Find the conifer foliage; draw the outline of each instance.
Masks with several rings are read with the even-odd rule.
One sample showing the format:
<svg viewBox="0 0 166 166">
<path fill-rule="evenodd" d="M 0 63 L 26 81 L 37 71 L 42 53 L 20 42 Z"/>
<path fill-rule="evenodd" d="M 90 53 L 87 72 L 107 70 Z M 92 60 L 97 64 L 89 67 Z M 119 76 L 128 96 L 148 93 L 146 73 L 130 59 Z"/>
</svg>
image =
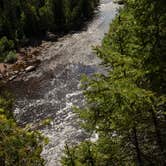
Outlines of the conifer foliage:
<svg viewBox="0 0 166 166">
<path fill-rule="evenodd" d="M 41 156 L 42 149 L 44 144 L 45 144 L 46 139 L 37 131 L 33 131 L 28 127 L 23 128 L 23 127 L 18 126 L 13 117 L 11 109 L 13 104 L 13 99 L 11 95 L 10 95 L 6 92 L 0 92 L 0 165 L 3 166 L 44 166 L 45 164 L 44 160 Z"/>
<path fill-rule="evenodd" d="M 92 143 L 87 141 L 71 149 L 68 147 L 65 151 L 65 155 L 62 160 L 63 165 L 68 166 L 129 166 L 166 166 L 166 111 L 165 113 L 166 104 L 165 88 L 166 82 L 166 54 L 166 4 L 164 0 L 157 1 L 153 0 L 126 0 L 123 7 L 112 23 L 109 31 L 103 40 L 102 46 L 96 48 L 96 53 L 102 60 L 103 64 L 107 70 L 107 74 L 96 74 L 91 78 L 84 77 L 82 86 L 85 90 L 86 104 L 84 109 L 76 109 L 77 115 L 83 120 L 82 125 L 89 133 L 97 133 L 99 137 L 97 141 Z"/>
</svg>

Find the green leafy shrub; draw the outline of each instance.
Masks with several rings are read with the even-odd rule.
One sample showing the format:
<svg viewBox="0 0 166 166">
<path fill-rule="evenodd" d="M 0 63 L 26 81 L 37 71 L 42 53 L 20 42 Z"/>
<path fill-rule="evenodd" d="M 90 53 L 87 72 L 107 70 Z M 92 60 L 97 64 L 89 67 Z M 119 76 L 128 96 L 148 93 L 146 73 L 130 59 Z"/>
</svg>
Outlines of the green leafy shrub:
<svg viewBox="0 0 166 166">
<path fill-rule="evenodd" d="M 0 101 L 0 165 L 3 166 L 44 166 L 44 159 L 39 155 L 41 154 L 43 145 L 45 144 L 47 140 L 43 137 L 41 133 L 37 131 L 32 131 L 30 127 L 27 127 L 23 128 L 18 126 L 16 122 L 15 122 L 11 113 L 11 108 L 13 101 L 13 99 L 9 98 L 12 96 L 7 93 L 1 92 Z"/>
<path fill-rule="evenodd" d="M 5 115 L 1 114 L 0 117 L 0 165 L 11 166 L 15 165 L 15 166 L 19 165 L 32 166 L 40 166 L 44 165 L 44 160 L 40 157 L 40 153 L 42 152 L 43 141 L 43 137 L 39 132 L 33 131 L 29 131 L 19 127 L 16 124 L 13 119 L 7 119 Z"/>
<path fill-rule="evenodd" d="M 5 36 L 1 38 L 0 41 L 0 53 L 1 53 L 7 50 L 10 50 L 14 48 L 14 42 L 11 40 L 7 40 L 9 39 Z"/>
<path fill-rule="evenodd" d="M 65 150 L 64 151 L 65 155 L 62 157 L 61 164 L 64 166 L 100 166 L 100 164 L 98 160 L 98 157 L 100 157 L 96 150 L 96 145 L 88 141 L 86 141 L 72 148 L 68 147 L 68 145 L 65 146 Z"/>
<path fill-rule="evenodd" d="M 8 118 L 13 118 L 13 112 L 10 110 L 12 109 L 14 100 L 13 95 L 12 95 L 3 89 L 2 93 L 1 91 L 0 94 L 0 109 L 1 109 L 0 113 L 1 111 L 0 115 L 1 113 L 6 114 L 4 115 Z M 0 87 L 1 89 L 1 84 Z"/>
<path fill-rule="evenodd" d="M 17 55 L 15 51 L 10 51 L 7 55 L 5 59 L 5 62 L 8 63 L 14 63 L 17 59 Z"/>
<path fill-rule="evenodd" d="M 5 36 L 1 38 L 0 41 L 0 61 L 4 60 L 10 50 L 14 49 L 14 42 L 11 40 L 7 40 L 9 39 Z"/>
</svg>

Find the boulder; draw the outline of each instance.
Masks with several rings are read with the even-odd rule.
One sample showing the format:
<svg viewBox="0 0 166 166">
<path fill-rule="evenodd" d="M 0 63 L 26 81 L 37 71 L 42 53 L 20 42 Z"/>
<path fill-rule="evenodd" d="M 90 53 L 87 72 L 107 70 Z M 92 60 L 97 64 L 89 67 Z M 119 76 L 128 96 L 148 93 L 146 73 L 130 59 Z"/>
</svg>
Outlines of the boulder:
<svg viewBox="0 0 166 166">
<path fill-rule="evenodd" d="M 20 72 L 16 70 L 16 71 L 13 72 L 14 74 L 18 74 Z"/>
<path fill-rule="evenodd" d="M 25 71 L 28 72 L 34 71 L 36 68 L 36 66 L 27 66 L 29 67 L 25 68 Z"/>
<path fill-rule="evenodd" d="M 17 76 L 15 74 L 13 77 L 12 75 L 9 79 L 9 81 L 10 81 L 14 80 Z"/>
</svg>

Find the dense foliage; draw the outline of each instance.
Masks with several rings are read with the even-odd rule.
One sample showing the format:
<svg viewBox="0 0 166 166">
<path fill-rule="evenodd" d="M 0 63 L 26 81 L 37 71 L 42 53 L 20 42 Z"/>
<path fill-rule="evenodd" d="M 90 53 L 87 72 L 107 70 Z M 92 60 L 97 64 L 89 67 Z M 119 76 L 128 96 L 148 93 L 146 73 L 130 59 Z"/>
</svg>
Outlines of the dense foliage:
<svg viewBox="0 0 166 166">
<path fill-rule="evenodd" d="M 73 29 L 77 29 L 84 20 L 92 16 L 94 10 L 97 5 L 99 0 L 1 0 L 0 3 L 0 59 L 4 59 L 8 52 L 14 48 L 18 47 L 20 44 L 24 44 L 29 38 L 44 35 L 46 31 L 59 32 L 67 31 Z"/>
<path fill-rule="evenodd" d="M 36 131 L 32 131 L 28 128 L 23 128 L 19 127 L 13 119 L 11 111 L 13 101 L 10 99 L 13 98 L 9 94 L 5 92 L 6 93 L 1 94 L 0 101 L 0 165 L 3 166 L 24 166 L 22 165 L 29 166 L 42 166 L 44 165 L 44 161 L 41 157 L 40 155 L 41 153 L 44 140 L 43 136 L 38 132 Z"/>
<path fill-rule="evenodd" d="M 166 114 L 165 110 L 166 106 L 166 98 L 165 94 L 166 90 L 166 18 L 166 5 L 165 0 L 156 1 L 154 0 L 126 0 L 123 7 L 111 25 L 109 32 L 104 39 L 101 47 L 96 48 L 97 55 L 102 59 L 103 63 L 107 70 L 107 74 L 96 74 L 90 79 L 85 77 L 83 80 L 83 86 L 85 93 L 87 104 L 84 109 L 77 109 L 76 112 L 83 121 L 82 126 L 91 133 L 97 133 L 99 137 L 96 142 L 87 141 L 73 148 L 66 147 L 65 154 L 62 161 L 63 165 L 68 166 L 144 166 L 166 166 Z"/>
</svg>

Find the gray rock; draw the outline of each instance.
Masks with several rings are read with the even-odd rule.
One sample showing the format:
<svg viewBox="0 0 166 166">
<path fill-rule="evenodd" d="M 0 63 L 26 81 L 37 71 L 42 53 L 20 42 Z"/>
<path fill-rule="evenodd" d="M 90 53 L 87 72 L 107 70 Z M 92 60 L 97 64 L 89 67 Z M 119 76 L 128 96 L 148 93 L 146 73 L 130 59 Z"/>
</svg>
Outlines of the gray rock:
<svg viewBox="0 0 166 166">
<path fill-rule="evenodd" d="M 26 72 L 30 72 L 35 70 L 36 68 L 36 66 L 28 66 L 25 70 Z"/>
<path fill-rule="evenodd" d="M 18 74 L 20 72 L 16 70 L 15 72 L 14 70 L 14 74 Z"/>
<path fill-rule="evenodd" d="M 12 75 L 9 79 L 9 81 L 10 81 L 14 80 L 17 76 L 15 74 L 13 77 Z"/>
<path fill-rule="evenodd" d="M 9 77 L 9 73 L 7 71 L 6 76 L 7 77 Z"/>
</svg>

